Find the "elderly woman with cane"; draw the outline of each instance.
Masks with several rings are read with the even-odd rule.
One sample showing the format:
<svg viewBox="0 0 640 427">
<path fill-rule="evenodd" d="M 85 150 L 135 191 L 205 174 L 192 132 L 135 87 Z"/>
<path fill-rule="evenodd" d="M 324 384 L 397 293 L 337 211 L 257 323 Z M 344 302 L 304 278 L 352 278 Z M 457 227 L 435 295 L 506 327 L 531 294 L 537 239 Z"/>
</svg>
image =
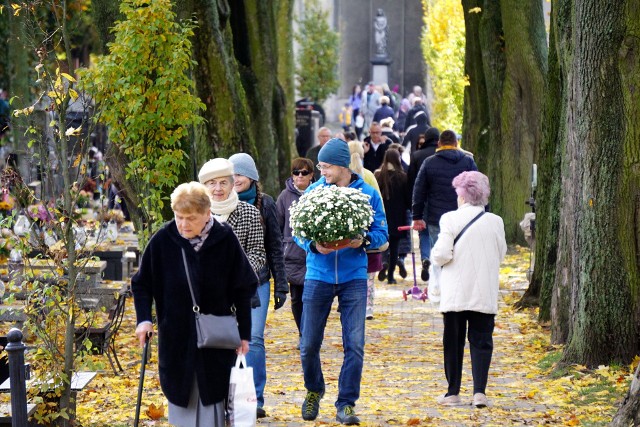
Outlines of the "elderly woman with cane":
<svg viewBox="0 0 640 427">
<path fill-rule="evenodd" d="M 158 326 L 159 372 L 161 387 L 169 402 L 169 421 L 172 425 L 188 427 L 225 427 L 225 409 L 224 402 L 228 395 L 230 373 L 238 354 L 248 353 L 251 328 L 251 300 L 259 281 L 231 227 L 216 220 L 210 211 L 211 203 L 207 189 L 201 183 L 191 182 L 179 185 L 171 195 L 171 206 L 175 217 L 152 237 L 142 257 L 139 270 L 131 280 L 138 325 L 135 332 L 142 346 L 154 329 L 152 322 L 152 306 L 154 301 Z M 207 348 L 198 348 L 194 308 L 187 271 L 202 314 L 229 315 L 235 309 L 242 344 L 234 350 Z"/>
<path fill-rule="evenodd" d="M 444 325 L 443 341 L 445 374 L 448 382 L 448 392 L 436 400 L 439 404 L 448 406 L 461 405 L 460 390 L 466 332 L 468 328 L 473 381 L 473 405 L 480 408 L 489 405 L 485 392 L 493 349 L 494 318 L 498 308 L 499 276 L 499 267 L 506 253 L 506 244 L 503 220 L 499 216 L 485 212 L 490 192 L 489 181 L 486 175 L 473 171 L 462 173 L 453 179 L 452 183 L 458 196 L 458 209 L 444 214 L 440 220 L 440 232 L 436 243 L 431 252 L 431 260 L 435 268 L 442 267 L 440 278 L 441 301 L 439 310 L 443 313 Z"/>
</svg>

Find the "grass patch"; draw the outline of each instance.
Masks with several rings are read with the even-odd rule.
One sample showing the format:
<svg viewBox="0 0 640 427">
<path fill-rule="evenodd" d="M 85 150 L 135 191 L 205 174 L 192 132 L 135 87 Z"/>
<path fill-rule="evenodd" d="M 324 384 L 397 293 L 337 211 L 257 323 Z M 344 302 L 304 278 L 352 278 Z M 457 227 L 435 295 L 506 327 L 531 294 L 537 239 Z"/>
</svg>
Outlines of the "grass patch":
<svg viewBox="0 0 640 427">
<path fill-rule="evenodd" d="M 552 369 L 562 357 L 562 350 L 558 350 L 554 351 L 549 351 L 538 363 L 539 368 L 544 371 L 548 371 Z"/>
</svg>

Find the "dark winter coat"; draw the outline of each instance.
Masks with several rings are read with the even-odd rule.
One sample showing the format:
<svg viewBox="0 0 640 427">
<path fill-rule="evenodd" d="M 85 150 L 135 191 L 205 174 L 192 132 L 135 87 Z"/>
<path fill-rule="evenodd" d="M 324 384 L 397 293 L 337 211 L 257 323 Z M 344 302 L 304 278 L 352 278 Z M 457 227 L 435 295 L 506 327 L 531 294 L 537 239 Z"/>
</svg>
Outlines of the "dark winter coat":
<svg viewBox="0 0 640 427">
<path fill-rule="evenodd" d="M 372 172 L 379 168 L 382 163 L 386 151 L 391 144 L 391 140 L 387 139 L 385 142 L 380 144 L 376 150 L 370 145 L 369 151 L 364 154 L 363 165 L 364 167 Z M 370 144 L 371 138 L 369 135 L 364 141 Z"/>
<path fill-rule="evenodd" d="M 407 113 L 404 127 L 406 132 L 408 131 L 409 127 L 413 125 L 417 122 L 417 118 L 415 116 L 419 111 L 423 111 L 425 114 L 427 119 L 427 123 L 430 124 L 430 119 L 429 114 L 425 106 L 420 104 L 411 108 Z"/>
<path fill-rule="evenodd" d="M 235 350 L 197 349 L 194 311 L 182 257 L 181 249 L 185 250 L 194 292 L 202 313 L 208 314 L 227 315 L 231 313 L 231 305 L 235 306 L 240 335 L 243 340 L 251 340 L 251 299 L 259 281 L 230 225 L 215 221 L 206 240 L 197 253 L 188 241 L 179 235 L 173 219 L 152 237 L 142 257 L 139 270 L 131 280 L 137 318 L 137 322 L 152 321 L 152 304 L 154 300 L 158 327 L 159 376 L 163 392 L 170 402 L 179 406 L 187 407 L 194 375 L 197 380 L 201 400 L 205 406 L 219 402 L 227 397 L 230 372 L 236 357 Z"/>
<path fill-rule="evenodd" d="M 418 150 L 417 146 L 420 138 L 425 136 L 425 134 L 430 127 L 427 116 L 420 114 L 416 119 L 416 124 L 410 127 L 405 129 L 406 132 L 403 141 L 403 146 L 407 146 L 410 145 L 412 153 Z"/>
<path fill-rule="evenodd" d="M 408 180 L 409 194 L 413 195 L 413 189 L 418 173 L 423 162 L 429 157 L 435 154 L 437 147 L 437 141 L 433 141 L 433 143 L 415 151 L 415 152 L 412 151 L 410 155 L 410 162 L 408 172 Z"/>
<path fill-rule="evenodd" d="M 291 176 L 286 180 L 286 188 L 280 194 L 276 202 L 276 210 L 278 220 L 283 237 L 284 260 L 287 279 L 290 284 L 299 285 L 303 285 L 306 272 L 306 252 L 293 241 L 292 230 L 290 224 L 290 214 L 289 209 L 292 203 L 300 198 L 302 194 L 294 185 Z"/>
<path fill-rule="evenodd" d="M 456 176 L 465 171 L 478 171 L 477 167 L 472 157 L 454 147 L 440 148 L 433 156 L 429 157 L 422 163 L 414 185 L 412 203 L 412 219 L 417 220 L 423 219 L 425 203 L 427 203 L 426 223 L 439 226 L 440 217 L 445 213 L 457 209 L 457 195 L 452 185 L 452 181 Z"/>
<path fill-rule="evenodd" d="M 398 231 L 398 227 L 408 225 L 407 210 L 411 205 L 411 196 L 408 191 L 407 178 L 406 174 L 402 171 L 394 171 L 394 178 L 390 181 L 389 197 L 382 195 L 385 212 L 387 219 L 388 230 L 389 236 L 405 237 L 408 236 L 407 231 Z M 382 186 L 379 169 L 375 175 L 382 192 Z"/>
<path fill-rule="evenodd" d="M 393 108 L 385 104 L 381 106 L 375 111 L 372 121 L 375 122 L 380 123 L 380 121 L 386 118 L 394 118 L 395 114 Z"/>
<path fill-rule="evenodd" d="M 261 284 L 268 282 L 273 275 L 274 278 L 274 287 L 273 292 L 289 293 L 289 288 L 286 277 L 283 250 L 282 236 L 276 213 L 276 204 L 272 197 L 262 192 L 262 203 L 260 209 L 264 224 L 264 244 L 266 252 L 267 264 L 259 272 L 259 278 Z"/>
</svg>

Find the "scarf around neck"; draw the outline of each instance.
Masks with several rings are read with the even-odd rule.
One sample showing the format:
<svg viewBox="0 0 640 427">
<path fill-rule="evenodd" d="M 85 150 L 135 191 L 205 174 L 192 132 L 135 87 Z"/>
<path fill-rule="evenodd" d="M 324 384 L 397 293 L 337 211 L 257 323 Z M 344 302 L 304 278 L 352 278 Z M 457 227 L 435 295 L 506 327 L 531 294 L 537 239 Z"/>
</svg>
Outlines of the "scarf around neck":
<svg viewBox="0 0 640 427">
<path fill-rule="evenodd" d="M 213 215 L 210 215 L 209 221 L 207 223 L 204 227 L 200 234 L 192 238 L 188 238 L 181 236 L 186 239 L 187 239 L 197 253 L 201 247 L 208 236 L 213 225 L 214 220 Z"/>
<path fill-rule="evenodd" d="M 257 194 L 257 189 L 255 183 L 252 182 L 252 183 L 248 189 L 240 193 L 238 193 L 239 200 L 249 203 L 249 204 L 254 205 Z"/>
<path fill-rule="evenodd" d="M 217 201 L 211 200 L 211 211 L 215 218 L 221 221 L 226 222 L 229 216 L 236 208 L 239 201 L 238 194 L 232 189 L 227 199 L 223 201 Z"/>
</svg>

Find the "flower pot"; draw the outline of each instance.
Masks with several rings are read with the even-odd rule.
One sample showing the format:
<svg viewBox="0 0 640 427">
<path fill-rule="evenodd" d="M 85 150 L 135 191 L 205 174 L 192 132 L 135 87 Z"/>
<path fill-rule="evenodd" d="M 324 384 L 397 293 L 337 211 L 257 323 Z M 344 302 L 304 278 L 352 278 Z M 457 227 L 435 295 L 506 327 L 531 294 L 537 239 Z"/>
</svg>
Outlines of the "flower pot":
<svg viewBox="0 0 640 427">
<path fill-rule="evenodd" d="M 348 247 L 352 239 L 348 238 L 344 238 L 346 239 L 336 240 L 338 241 L 325 242 L 321 243 L 321 245 L 327 248 L 333 249 L 335 250 L 342 249 Z"/>
</svg>

